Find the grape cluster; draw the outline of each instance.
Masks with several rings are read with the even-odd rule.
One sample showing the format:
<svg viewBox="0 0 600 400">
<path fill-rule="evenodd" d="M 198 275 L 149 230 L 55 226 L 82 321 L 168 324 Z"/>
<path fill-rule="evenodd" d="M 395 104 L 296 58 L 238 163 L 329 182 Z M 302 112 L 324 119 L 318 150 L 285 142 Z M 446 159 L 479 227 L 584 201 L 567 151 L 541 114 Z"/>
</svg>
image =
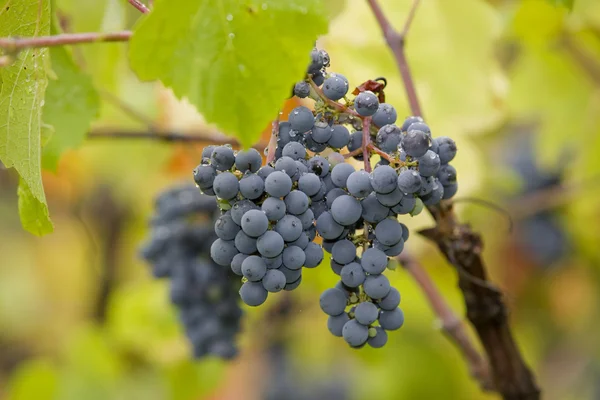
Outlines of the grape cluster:
<svg viewBox="0 0 600 400">
<path fill-rule="evenodd" d="M 254 149 L 235 153 L 229 146 L 209 147 L 204 149 L 202 163 L 194 171 L 194 177 L 197 184 L 204 193 L 215 193 L 223 212 L 214 225 L 218 238 L 211 246 L 211 256 L 218 265 L 230 267 L 235 274 L 242 276 L 244 282 L 240 290 L 241 301 L 251 306 L 258 306 L 266 300 L 269 292 L 274 293 L 283 290 L 292 290 L 298 287 L 302 278 L 302 267 L 313 268 L 322 263 L 323 249 L 313 241 L 316 235 L 313 212 L 310 199 L 317 195 L 321 187 L 321 181 L 317 175 L 309 172 L 313 159 L 307 161 L 305 148 L 299 144 L 296 148 L 286 147 L 286 155 L 273 164 L 261 167 L 263 157 Z"/>
<path fill-rule="evenodd" d="M 330 59 L 325 51 L 314 49 L 305 79 L 294 86 L 293 92 L 297 97 L 314 99 L 313 109 L 299 105 L 289 113 L 287 121 L 279 123 L 274 161 L 262 167 L 260 154 L 254 150 L 234 152 L 229 146 L 204 148 L 201 164 L 194 170 L 194 179 L 204 193 L 217 196 L 224 213 L 215 227 L 219 239 L 212 245 L 211 255 L 218 264 L 228 266 L 245 280 L 240 292 L 243 302 L 254 306 L 263 304 L 269 292 L 296 288 L 300 282 L 302 266 L 315 268 L 323 259 L 322 247 L 330 254 L 332 270 L 341 277 L 338 284 L 324 292 L 320 299 L 321 309 L 329 315 L 328 328 L 332 334 L 342 337 L 353 347 L 382 347 L 387 341 L 387 331 L 399 329 L 404 322 L 399 293 L 384 274 L 390 258 L 400 255 L 409 236 L 408 228 L 397 219 L 399 215 L 417 215 L 425 207 L 453 197 L 457 190 L 456 171 L 449 163 L 456 156 L 457 146 L 449 137 L 433 138 L 429 126 L 419 117 L 409 117 L 396 126 L 397 112 L 393 106 L 384 102 L 383 83 L 368 81 L 349 94 L 350 84 L 342 74 L 326 72 Z M 351 157 L 364 162 L 364 169 L 358 169 L 345 161 Z M 370 155 L 380 158 L 371 172 Z M 315 243 L 316 233 L 322 239 L 321 245 Z"/>
<path fill-rule="evenodd" d="M 153 275 L 157 278 L 170 278 L 170 300 L 179 310 L 179 314 L 187 336 L 193 346 L 194 356 L 198 358 L 208 355 L 213 355 L 227 359 L 233 358 L 238 351 L 234 341 L 240 329 L 242 311 L 239 305 L 238 297 L 239 281 L 235 275 L 213 262 L 208 256 L 211 245 L 216 238 L 212 225 L 219 212 L 214 198 L 202 195 L 192 184 L 169 189 L 156 198 L 155 205 L 155 214 L 151 221 L 151 237 L 142 248 L 141 256 L 150 263 Z"/>
</svg>

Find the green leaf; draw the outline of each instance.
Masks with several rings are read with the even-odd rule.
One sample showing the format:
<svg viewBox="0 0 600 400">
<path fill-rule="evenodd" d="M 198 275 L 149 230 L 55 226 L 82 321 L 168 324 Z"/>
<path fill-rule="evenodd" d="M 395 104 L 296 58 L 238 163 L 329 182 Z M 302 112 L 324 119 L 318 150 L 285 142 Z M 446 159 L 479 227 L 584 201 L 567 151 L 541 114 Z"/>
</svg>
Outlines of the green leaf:
<svg viewBox="0 0 600 400">
<path fill-rule="evenodd" d="M 19 183 L 18 192 L 19 202 L 18 200 L 19 213 L 21 220 L 24 229 L 38 236 L 53 232 L 53 223 L 50 221 L 48 208 L 46 204 L 39 201 L 32 193 L 26 182 L 21 178 Z"/>
<path fill-rule="evenodd" d="M 303 77 L 309 59 L 308 55 L 318 35 L 327 31 L 327 19 L 320 0 L 197 0 L 158 0 L 154 9 L 136 28 L 130 44 L 130 64 L 141 80 L 159 79 L 179 97 L 187 97 L 210 122 L 217 124 L 225 133 L 234 134 L 247 147 L 260 137 L 261 132 L 276 115 L 284 99 L 289 97 L 292 84 Z"/>
<path fill-rule="evenodd" d="M 2 85 L 0 92 L 0 160 L 8 167 L 14 167 L 26 183 L 28 192 L 37 202 L 29 201 L 27 207 L 37 207 L 36 214 L 47 213 L 46 201 L 41 176 L 41 117 L 47 80 L 45 66 L 47 49 L 24 49 L 16 55 L 13 65 L 0 68 L 0 78 Z M 31 37 L 49 34 L 50 22 L 50 5 L 48 0 L 22 0 L 18 1 L 0 0 L 0 37 L 16 36 Z"/>
<path fill-rule="evenodd" d="M 59 378 L 57 370 L 49 361 L 42 359 L 27 361 L 19 364 L 16 372 L 12 375 L 8 385 L 7 400 L 27 400 L 31 399 L 42 400 L 51 400 L 56 398 Z"/>
<path fill-rule="evenodd" d="M 98 94 L 93 85 L 91 78 L 80 70 L 65 47 L 52 47 L 50 51 L 52 69 L 57 79 L 50 80 L 46 92 L 46 100 L 43 115 L 44 122 L 54 127 L 54 132 L 43 150 L 42 167 L 55 171 L 61 155 L 65 150 L 79 146 L 83 141 L 93 120 L 98 116 L 100 100 Z M 52 33 L 59 33 L 53 22 Z"/>
</svg>

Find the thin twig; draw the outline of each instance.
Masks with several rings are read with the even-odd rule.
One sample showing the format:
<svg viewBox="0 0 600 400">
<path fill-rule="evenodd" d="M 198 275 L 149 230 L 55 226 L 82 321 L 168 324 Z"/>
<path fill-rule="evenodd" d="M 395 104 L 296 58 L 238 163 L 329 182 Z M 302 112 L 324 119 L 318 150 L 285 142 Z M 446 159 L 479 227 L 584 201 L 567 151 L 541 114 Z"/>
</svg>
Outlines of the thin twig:
<svg viewBox="0 0 600 400">
<path fill-rule="evenodd" d="M 128 0 L 128 1 L 130 4 L 141 12 L 144 13 L 149 13 L 150 11 L 150 9 L 138 0 Z"/>
<path fill-rule="evenodd" d="M 110 42 L 121 42 L 128 41 L 132 35 L 132 31 L 119 31 L 121 32 L 101 33 L 97 32 L 79 33 L 67 33 L 49 36 L 42 36 L 26 38 L 0 38 L 0 47 L 10 53 L 18 51 L 27 48 L 34 48 L 60 46 L 67 45 L 91 43 Z"/>
<path fill-rule="evenodd" d="M 393 53 L 400 71 L 405 87 L 410 107 L 413 115 L 423 116 L 416 91 L 415 86 L 405 54 L 405 38 L 410 28 L 417 8 L 421 0 L 413 0 L 412 6 L 402 32 L 395 30 L 381 8 L 377 0 L 367 0 L 368 3 L 382 31 L 384 37 L 388 45 Z"/>
<path fill-rule="evenodd" d="M 448 337 L 459 349 L 467 361 L 470 373 L 479 383 L 483 390 L 492 390 L 492 383 L 488 364 L 475 347 L 470 338 L 461 319 L 454 313 L 429 276 L 420 263 L 405 250 L 398 258 L 403 268 L 410 273 L 413 278 L 421 288 L 435 313 L 440 320 L 442 329 Z"/>
<path fill-rule="evenodd" d="M 321 89 L 317 86 L 313 80 L 309 76 L 308 81 L 312 88 L 318 95 L 324 103 L 341 112 L 346 113 L 358 118 L 364 119 L 364 117 L 360 116 L 357 112 L 342 104 L 332 100 L 326 97 Z"/>
<path fill-rule="evenodd" d="M 279 132 L 280 113 L 278 113 L 277 117 L 272 123 L 272 129 L 270 138 L 267 149 L 267 153 L 266 162 L 267 164 L 275 160 L 277 144 Z"/>
<path fill-rule="evenodd" d="M 600 86 L 600 65 L 592 54 L 584 50 L 582 46 L 575 42 L 572 36 L 568 34 L 564 34 L 561 38 L 560 43 L 564 49 L 576 63 L 587 75 L 596 86 Z"/>
</svg>

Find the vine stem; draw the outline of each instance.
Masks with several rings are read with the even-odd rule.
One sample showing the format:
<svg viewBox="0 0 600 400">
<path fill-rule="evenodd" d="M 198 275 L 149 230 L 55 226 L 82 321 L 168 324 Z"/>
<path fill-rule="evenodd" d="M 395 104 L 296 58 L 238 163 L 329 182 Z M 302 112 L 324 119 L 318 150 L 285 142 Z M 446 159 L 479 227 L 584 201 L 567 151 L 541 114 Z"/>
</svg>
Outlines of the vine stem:
<svg viewBox="0 0 600 400">
<path fill-rule="evenodd" d="M 533 375 L 523 359 L 514 339 L 507 320 L 508 311 L 500 291 L 489 282 L 486 267 L 482 257 L 483 243 L 479 234 L 473 232 L 469 226 L 458 222 L 453 207 L 453 202 L 449 200 L 434 206 L 428 206 L 428 210 L 436 222 L 436 226 L 419 232 L 435 243 L 448 262 L 456 268 L 459 278 L 459 287 L 463 294 L 468 318 L 475 330 L 486 352 L 493 388 L 506 400 L 539 400 L 541 395 Z M 412 77 L 405 54 L 405 39 L 413 20 L 419 0 L 413 0 L 412 6 L 402 31 L 398 32 L 393 28 L 380 6 L 377 0 L 366 0 L 370 7 L 395 58 L 405 88 L 412 114 L 418 116 L 423 116 Z"/>
<path fill-rule="evenodd" d="M 18 51 L 27 48 L 34 48 L 60 46 L 67 45 L 91 43 L 110 42 L 124 42 L 129 40 L 132 35 L 132 31 L 119 31 L 121 32 L 103 33 L 96 32 L 80 33 L 67 33 L 55 35 L 24 38 L 14 38 L 10 37 L 0 38 L 0 47 L 10 53 Z"/>
<path fill-rule="evenodd" d="M 129 3 L 135 8 L 141 12 L 146 14 L 150 12 L 150 9 L 145 5 L 138 0 L 128 0 Z"/>
<path fill-rule="evenodd" d="M 438 317 L 441 323 L 441 328 L 448 337 L 450 341 L 456 345 L 466 359 L 470 373 L 480 384 L 485 390 L 491 390 L 493 387 L 488 364 L 475 347 L 470 338 L 461 319 L 454 313 L 437 288 L 434 283 L 421 264 L 410 254 L 405 250 L 397 259 L 405 270 L 409 273 L 420 287 L 422 291 L 425 295 L 431 307 Z"/>
</svg>

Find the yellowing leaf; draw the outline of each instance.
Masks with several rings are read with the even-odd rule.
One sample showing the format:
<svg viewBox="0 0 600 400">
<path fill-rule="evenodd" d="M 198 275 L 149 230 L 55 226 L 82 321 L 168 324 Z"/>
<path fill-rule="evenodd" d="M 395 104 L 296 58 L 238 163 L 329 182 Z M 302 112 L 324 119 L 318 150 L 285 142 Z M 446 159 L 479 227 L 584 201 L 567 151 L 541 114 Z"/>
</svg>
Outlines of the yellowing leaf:
<svg viewBox="0 0 600 400">
<path fill-rule="evenodd" d="M 21 178 L 19 183 L 18 192 L 19 201 L 18 202 L 20 218 L 23 228 L 32 233 L 38 236 L 53 232 L 53 225 L 50 219 L 47 205 L 39 201 L 31 192 L 26 182 Z"/>
</svg>

